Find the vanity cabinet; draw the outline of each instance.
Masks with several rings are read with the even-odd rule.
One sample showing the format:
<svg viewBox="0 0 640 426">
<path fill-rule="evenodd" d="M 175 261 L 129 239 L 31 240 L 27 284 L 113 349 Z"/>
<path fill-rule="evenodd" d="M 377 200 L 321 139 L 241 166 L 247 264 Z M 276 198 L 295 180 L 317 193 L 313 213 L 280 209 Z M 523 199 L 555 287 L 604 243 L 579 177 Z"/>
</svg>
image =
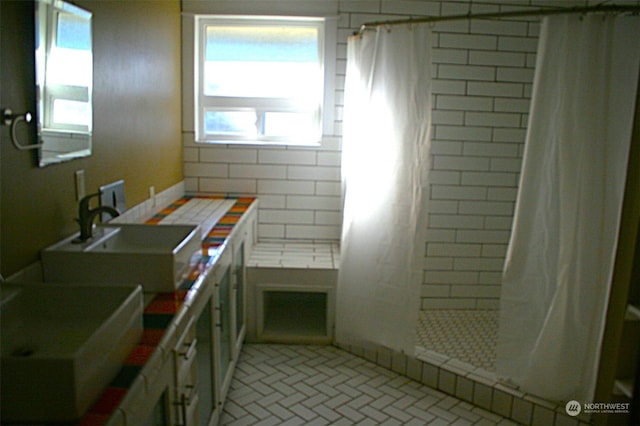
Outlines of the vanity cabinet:
<svg viewBox="0 0 640 426">
<path fill-rule="evenodd" d="M 141 425 L 158 426 L 214 426 L 218 424 L 246 332 L 246 261 L 255 242 L 256 210 L 255 204 L 236 224 L 226 241 L 218 247 L 208 249 L 207 257 L 192 285 L 186 298 L 175 314 L 159 345 L 136 379 L 125 398 L 109 421 L 109 426 Z"/>
</svg>

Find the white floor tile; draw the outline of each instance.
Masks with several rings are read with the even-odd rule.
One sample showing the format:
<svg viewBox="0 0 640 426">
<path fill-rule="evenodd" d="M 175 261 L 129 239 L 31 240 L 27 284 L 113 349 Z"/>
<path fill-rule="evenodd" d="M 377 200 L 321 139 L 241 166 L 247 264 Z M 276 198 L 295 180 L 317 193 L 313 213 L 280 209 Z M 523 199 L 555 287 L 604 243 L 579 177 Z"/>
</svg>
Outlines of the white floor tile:
<svg viewBox="0 0 640 426">
<path fill-rule="evenodd" d="M 332 346 L 246 344 L 243 348 L 221 419 L 221 425 L 278 425 L 289 424 L 312 425 L 380 425 L 471 424 L 473 420 L 494 426 L 504 420 L 498 416 L 487 417 L 470 409 L 471 405 L 457 399 L 432 390 L 425 386 Z"/>
</svg>

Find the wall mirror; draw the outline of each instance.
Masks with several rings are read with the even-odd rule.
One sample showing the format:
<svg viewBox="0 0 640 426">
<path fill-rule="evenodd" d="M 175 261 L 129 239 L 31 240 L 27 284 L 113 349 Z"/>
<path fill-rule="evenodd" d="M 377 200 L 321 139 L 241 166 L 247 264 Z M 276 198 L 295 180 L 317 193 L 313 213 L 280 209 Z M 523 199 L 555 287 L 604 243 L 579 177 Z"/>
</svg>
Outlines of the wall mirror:
<svg viewBox="0 0 640 426">
<path fill-rule="evenodd" d="M 91 13 L 76 6 L 61 0 L 36 0 L 35 5 L 35 35 L 37 122 L 37 136 L 42 146 L 39 150 L 39 163 L 40 167 L 91 155 L 92 138 L 92 95 L 93 71 Z"/>
</svg>

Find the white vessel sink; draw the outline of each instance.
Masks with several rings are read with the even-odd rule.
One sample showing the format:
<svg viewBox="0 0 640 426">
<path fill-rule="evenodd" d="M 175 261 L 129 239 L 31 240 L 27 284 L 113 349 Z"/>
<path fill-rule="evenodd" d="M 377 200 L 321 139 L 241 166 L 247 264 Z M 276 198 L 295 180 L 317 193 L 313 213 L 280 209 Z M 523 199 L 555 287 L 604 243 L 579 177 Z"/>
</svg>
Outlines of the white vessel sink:
<svg viewBox="0 0 640 426">
<path fill-rule="evenodd" d="M 188 268 L 192 255 L 201 249 L 201 231 L 197 225 L 165 225 L 118 224 L 97 226 L 94 231 L 94 238 L 82 244 L 73 243 L 73 236 L 42 251 L 43 270 L 45 281 L 56 282 L 119 283 L 141 284 L 146 292 L 171 292 L 176 290 Z"/>
<path fill-rule="evenodd" d="M 1 366 L 1 423 L 20 423 L 71 422 L 77 420 L 87 412 L 118 373 L 125 359 L 141 338 L 143 326 L 142 322 L 143 302 L 141 287 L 92 287 L 72 285 L 57 286 L 41 284 L 13 284 L 3 283 L 0 296 Z"/>
</svg>

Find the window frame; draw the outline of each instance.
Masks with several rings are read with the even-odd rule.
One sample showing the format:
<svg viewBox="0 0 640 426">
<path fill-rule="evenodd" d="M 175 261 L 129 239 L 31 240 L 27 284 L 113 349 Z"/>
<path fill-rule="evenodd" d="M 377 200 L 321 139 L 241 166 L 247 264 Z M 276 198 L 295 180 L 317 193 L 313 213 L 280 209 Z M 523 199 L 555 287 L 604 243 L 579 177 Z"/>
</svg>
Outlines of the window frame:
<svg viewBox="0 0 640 426">
<path fill-rule="evenodd" d="M 331 56 L 330 44 L 333 38 L 330 20 L 322 17 L 256 16 L 238 15 L 194 15 L 194 126 L 196 143 L 280 145 L 319 146 L 328 126 L 326 121 L 333 120 L 332 114 L 326 114 L 332 108 L 333 96 L 327 96 L 328 91 L 333 92 L 333 79 L 328 77 L 333 74 L 335 63 L 335 56 Z M 299 107 L 289 98 L 239 97 L 209 96 L 204 94 L 204 73 L 206 49 L 206 28 L 212 25 L 225 25 L 279 27 L 286 25 L 311 27 L 318 29 L 318 59 L 319 73 L 317 101 L 313 109 Z M 305 113 L 312 113 L 315 124 L 311 137 L 300 138 L 296 136 L 267 136 L 258 132 L 265 114 L 278 112 Z M 207 111 L 250 111 L 255 113 L 257 118 L 256 135 L 207 134 L 205 130 L 205 115 Z"/>
</svg>

